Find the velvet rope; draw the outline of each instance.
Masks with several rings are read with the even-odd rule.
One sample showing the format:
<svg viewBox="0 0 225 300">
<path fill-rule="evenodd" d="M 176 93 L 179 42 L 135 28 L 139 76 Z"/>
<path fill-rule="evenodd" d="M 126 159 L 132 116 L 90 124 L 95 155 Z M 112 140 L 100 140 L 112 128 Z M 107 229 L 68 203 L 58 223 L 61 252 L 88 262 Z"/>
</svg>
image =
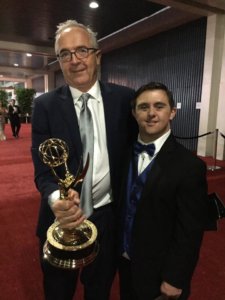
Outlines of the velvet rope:
<svg viewBox="0 0 225 300">
<path fill-rule="evenodd" d="M 208 132 L 206 133 L 201 135 L 190 137 L 183 137 L 175 136 L 175 138 L 180 139 L 194 139 L 208 135 L 213 133 L 215 132 Z"/>
</svg>

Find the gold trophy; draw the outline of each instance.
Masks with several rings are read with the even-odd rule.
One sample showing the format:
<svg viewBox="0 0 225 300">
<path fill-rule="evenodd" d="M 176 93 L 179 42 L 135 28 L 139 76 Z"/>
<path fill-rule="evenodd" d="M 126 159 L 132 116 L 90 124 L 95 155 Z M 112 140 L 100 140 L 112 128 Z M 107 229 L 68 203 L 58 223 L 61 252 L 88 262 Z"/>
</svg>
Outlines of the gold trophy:
<svg viewBox="0 0 225 300">
<path fill-rule="evenodd" d="M 51 264 L 56 267 L 67 269 L 76 269 L 87 265 L 94 260 L 98 252 L 98 244 L 96 240 L 97 236 L 97 230 L 94 224 L 88 220 L 83 221 L 82 224 L 72 230 L 60 228 L 59 224 L 56 220 L 49 228 L 47 232 L 47 239 L 44 245 L 43 250 L 44 258 Z M 68 169 L 67 162 L 69 151 L 67 144 L 62 140 L 55 138 L 50 138 L 42 143 L 39 148 L 39 153 L 43 162 L 50 167 L 53 173 L 57 179 L 60 191 L 60 199 L 64 199 L 67 197 L 68 191 L 71 187 L 75 188 L 78 183 L 82 183 L 87 172 L 89 163 L 89 155 L 83 169 L 81 161 L 76 176 L 70 173 Z M 57 167 L 64 167 L 65 178 L 60 178 L 57 174 Z"/>
</svg>

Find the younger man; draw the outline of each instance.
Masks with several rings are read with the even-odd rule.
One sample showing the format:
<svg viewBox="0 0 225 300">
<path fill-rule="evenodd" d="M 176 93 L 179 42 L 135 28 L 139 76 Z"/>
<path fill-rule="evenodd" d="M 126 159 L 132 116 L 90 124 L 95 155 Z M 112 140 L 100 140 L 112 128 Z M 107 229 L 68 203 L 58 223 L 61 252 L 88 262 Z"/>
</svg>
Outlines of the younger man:
<svg viewBox="0 0 225 300">
<path fill-rule="evenodd" d="M 124 210 L 122 246 L 120 265 L 121 300 L 141 300 L 145 299 L 152 300 L 160 296 L 164 299 L 175 299 L 184 300 L 188 299 L 192 275 L 197 263 L 207 214 L 207 192 L 206 167 L 202 160 L 178 143 L 171 132 L 170 123 L 175 116 L 176 111 L 172 94 L 164 84 L 152 82 L 143 86 L 137 91 L 133 105 L 133 114 L 139 126 L 139 132 L 138 141 L 133 147 L 128 169 L 128 177 L 124 192 L 126 201 Z"/>
</svg>

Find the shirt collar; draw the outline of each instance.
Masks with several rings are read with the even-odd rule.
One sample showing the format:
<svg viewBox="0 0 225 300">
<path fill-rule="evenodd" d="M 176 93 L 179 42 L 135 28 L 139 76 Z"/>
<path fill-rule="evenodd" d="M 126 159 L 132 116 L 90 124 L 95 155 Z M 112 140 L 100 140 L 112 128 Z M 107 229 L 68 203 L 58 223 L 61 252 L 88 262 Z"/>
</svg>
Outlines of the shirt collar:
<svg viewBox="0 0 225 300">
<path fill-rule="evenodd" d="M 145 143 L 141 140 L 140 135 L 139 133 L 138 137 L 138 141 L 142 144 L 148 145 L 149 144 L 154 143 L 155 145 L 155 154 L 159 152 L 161 148 L 171 133 L 171 129 L 170 128 L 167 132 L 160 137 L 154 141 L 153 141 L 150 143 Z"/>
<path fill-rule="evenodd" d="M 98 81 L 95 82 L 95 83 L 86 93 L 90 94 L 91 98 L 93 98 L 97 100 L 99 103 L 101 98 L 101 93 L 100 86 Z M 74 100 L 74 103 L 76 103 L 81 95 L 84 93 L 79 90 L 73 87 L 69 86 L 72 96 Z"/>
</svg>

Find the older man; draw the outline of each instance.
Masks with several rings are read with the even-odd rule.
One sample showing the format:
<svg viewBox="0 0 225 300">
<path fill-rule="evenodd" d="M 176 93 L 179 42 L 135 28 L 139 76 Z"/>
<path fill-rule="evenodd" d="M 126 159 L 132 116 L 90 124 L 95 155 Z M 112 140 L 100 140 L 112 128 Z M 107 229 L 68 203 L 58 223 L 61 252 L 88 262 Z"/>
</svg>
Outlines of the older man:
<svg viewBox="0 0 225 300">
<path fill-rule="evenodd" d="M 114 208 L 120 187 L 121 177 L 121 167 L 130 137 L 129 123 L 131 119 L 130 102 L 134 95 L 133 90 L 118 85 L 102 83 L 98 79 L 98 69 L 100 65 L 101 55 L 97 42 L 95 33 L 89 28 L 72 20 L 59 24 L 56 34 L 55 49 L 59 63 L 67 84 L 36 99 L 32 120 L 32 152 L 35 169 L 35 182 L 42 196 L 37 232 L 40 239 L 41 253 L 46 237 L 46 231 L 56 217 L 63 229 L 71 229 L 82 223 L 87 216 L 96 226 L 98 231 L 98 240 L 100 247 L 98 254 L 94 262 L 81 270 L 81 280 L 84 285 L 84 297 L 88 300 L 105 300 L 109 298 L 111 285 L 115 274 L 115 231 Z M 93 137 L 93 155 L 90 160 L 93 167 L 89 169 L 85 179 L 91 177 L 91 195 L 90 199 L 86 196 L 80 200 L 74 191 L 70 191 L 68 201 L 61 201 L 56 180 L 51 173 L 40 160 L 38 150 L 40 144 L 47 139 L 54 137 L 64 140 L 69 148 L 68 168 L 75 173 L 78 168 L 80 158 L 84 155 L 86 160 L 86 145 Z M 64 270 L 53 267 L 47 262 L 42 260 L 42 268 L 44 276 L 44 285 L 46 300 L 72 300 L 75 292 L 79 270 Z M 86 102 L 88 108 L 90 121 L 89 132 L 84 132 L 82 129 L 83 95 L 88 96 Z M 83 202 L 88 199 L 88 203 Z"/>
</svg>

